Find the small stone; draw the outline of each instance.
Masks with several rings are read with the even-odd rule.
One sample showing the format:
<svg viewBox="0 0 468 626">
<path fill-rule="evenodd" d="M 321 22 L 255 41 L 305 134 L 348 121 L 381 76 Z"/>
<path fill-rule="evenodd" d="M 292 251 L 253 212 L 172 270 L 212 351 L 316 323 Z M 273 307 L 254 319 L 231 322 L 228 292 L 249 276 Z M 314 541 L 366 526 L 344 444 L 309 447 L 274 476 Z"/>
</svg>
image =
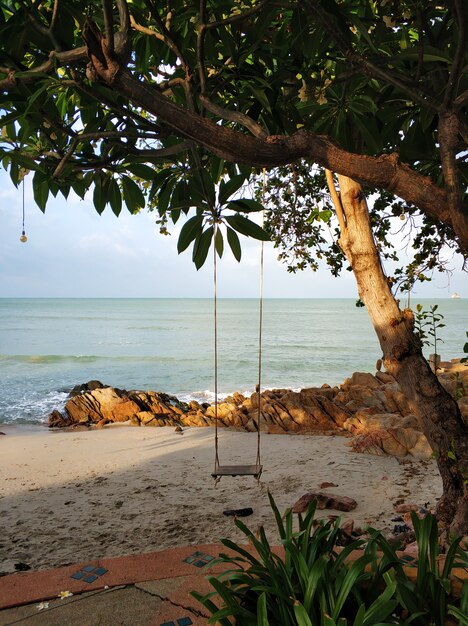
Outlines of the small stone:
<svg viewBox="0 0 468 626">
<path fill-rule="evenodd" d="M 411 511 L 415 511 L 415 512 L 419 511 L 419 506 L 413 503 L 403 503 L 395 506 L 394 507 L 396 512 L 399 513 L 407 513 Z"/>
<path fill-rule="evenodd" d="M 357 506 L 357 502 L 352 498 L 345 496 L 341 496 L 324 492 L 309 492 L 301 497 L 294 505 L 292 511 L 294 513 L 301 513 L 305 512 L 312 501 L 317 501 L 317 509 L 333 509 L 348 512 L 355 509 Z"/>
<path fill-rule="evenodd" d="M 14 566 L 15 570 L 18 571 L 26 571 L 31 570 L 31 566 L 25 563 L 15 563 Z"/>
<path fill-rule="evenodd" d="M 320 489 L 324 489 L 332 487 L 337 487 L 338 485 L 332 482 L 322 482 L 319 486 Z"/>
</svg>

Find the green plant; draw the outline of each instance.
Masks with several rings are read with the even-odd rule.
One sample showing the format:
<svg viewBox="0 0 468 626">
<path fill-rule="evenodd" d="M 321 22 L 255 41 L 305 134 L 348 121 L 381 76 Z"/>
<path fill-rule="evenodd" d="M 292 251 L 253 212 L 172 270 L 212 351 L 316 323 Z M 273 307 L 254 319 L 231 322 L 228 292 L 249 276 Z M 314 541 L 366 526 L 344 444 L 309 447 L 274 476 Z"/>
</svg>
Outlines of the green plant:
<svg viewBox="0 0 468 626">
<path fill-rule="evenodd" d="M 422 345 L 428 346 L 433 345 L 434 353 L 437 357 L 437 342 L 444 342 L 437 334 L 438 329 L 445 327 L 445 324 L 440 322 L 445 318 L 442 314 L 437 312 L 438 308 L 438 305 L 433 305 L 426 311 L 421 304 L 417 304 L 416 308 L 415 327 L 419 335 Z"/>
<path fill-rule="evenodd" d="M 461 626 L 468 626 L 461 616 L 468 601 L 465 593 L 460 604 L 450 604 L 450 574 L 459 556 L 466 566 L 468 560 L 459 546 L 460 539 L 453 542 L 446 556 L 443 569 L 439 571 L 439 550 L 437 524 L 433 515 L 420 520 L 414 513 L 412 517 L 419 548 L 416 580 L 408 575 L 404 560 L 398 555 L 394 547 L 377 531 L 369 529 L 370 539 L 366 542 L 357 539 L 345 547 L 340 547 L 342 536 L 338 519 L 334 523 L 315 519 L 315 504 L 311 505 L 305 516 L 298 515 L 298 529 L 293 531 L 293 515 L 291 509 L 281 516 L 272 496 L 268 494 L 284 554 L 272 549 L 262 527 L 257 536 L 238 519 L 235 524 L 245 535 L 252 549 L 223 538 L 222 542 L 233 554 L 222 553 L 216 561 L 228 567 L 222 575 L 208 577 L 214 591 L 204 595 L 194 591 L 192 595 L 212 613 L 208 623 L 229 626 L 233 623 L 244 626 L 385 626 L 393 624 L 423 626 L 444 626 L 447 614 L 457 617 Z M 353 559 L 352 551 L 361 549 L 361 555 Z"/>
<path fill-rule="evenodd" d="M 438 527 L 436 519 L 433 515 L 427 515 L 421 520 L 416 513 L 412 512 L 411 517 L 418 547 L 418 559 L 414 564 L 416 573 L 415 578 L 409 576 L 397 554 L 384 537 L 374 531 L 370 531 L 378 549 L 392 566 L 385 574 L 386 581 L 395 583 L 395 596 L 398 600 L 399 607 L 410 616 L 410 622 L 416 626 L 444 626 L 448 615 L 450 611 L 459 612 L 468 601 L 466 596 L 467 588 L 460 608 L 450 603 L 451 595 L 451 586 L 450 575 L 454 568 L 468 566 L 468 558 L 466 552 L 460 548 L 461 538 L 454 539 L 446 553 L 442 556 L 440 549 Z M 465 622 L 461 621 L 459 625 L 468 626 L 468 622 L 465 616 Z"/>
<path fill-rule="evenodd" d="M 464 353 L 468 355 L 468 340 L 466 343 L 465 341 L 464 347 L 463 349 Z M 461 360 L 462 363 L 467 363 L 468 361 L 468 356 L 464 357 Z M 466 333 L 467 339 L 468 337 L 468 330 Z"/>
</svg>

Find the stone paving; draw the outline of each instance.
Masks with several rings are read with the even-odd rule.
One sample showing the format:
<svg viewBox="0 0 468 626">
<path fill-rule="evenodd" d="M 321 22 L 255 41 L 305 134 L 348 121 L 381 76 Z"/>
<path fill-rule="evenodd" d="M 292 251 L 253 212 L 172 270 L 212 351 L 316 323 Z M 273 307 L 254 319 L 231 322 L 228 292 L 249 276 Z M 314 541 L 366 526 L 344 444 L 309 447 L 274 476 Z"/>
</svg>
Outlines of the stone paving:
<svg viewBox="0 0 468 626">
<path fill-rule="evenodd" d="M 104 559 L 47 570 L 20 572 L 0 577 L 0 626 L 206 626 L 209 614 L 189 593 L 194 590 L 203 593 L 213 590 L 207 579 L 207 575 L 223 572 L 223 566 L 219 564 L 209 565 L 220 552 L 230 552 L 221 544 L 194 545 L 144 554 Z M 452 592 L 459 596 L 468 577 L 468 570 L 459 568 L 453 571 Z M 404 568 L 413 579 L 418 569 L 413 565 Z M 353 551 L 348 558 L 352 560 L 362 555 L 361 551 Z M 281 549 L 275 546 L 274 551 L 280 553 Z"/>
<path fill-rule="evenodd" d="M 112 558 L 47 570 L 20 572 L 0 578 L 0 626 L 20 625 L 31 626 L 196 626 L 207 624 L 208 612 L 189 594 L 193 589 L 204 593 L 211 589 L 206 577 L 208 573 L 221 572 L 220 566 L 208 565 L 221 550 L 227 551 L 220 543 L 196 546 L 189 546 L 145 554 Z"/>
</svg>

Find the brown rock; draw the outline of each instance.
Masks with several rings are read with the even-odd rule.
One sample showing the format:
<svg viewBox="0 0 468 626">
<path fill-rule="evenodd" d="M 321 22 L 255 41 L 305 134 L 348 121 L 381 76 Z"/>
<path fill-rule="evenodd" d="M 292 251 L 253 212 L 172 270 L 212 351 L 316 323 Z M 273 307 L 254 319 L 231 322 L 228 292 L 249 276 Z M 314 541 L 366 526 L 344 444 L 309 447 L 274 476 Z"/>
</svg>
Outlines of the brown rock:
<svg viewBox="0 0 468 626">
<path fill-rule="evenodd" d="M 66 404 L 65 409 L 72 422 L 77 423 L 98 422 L 102 419 L 106 419 L 111 422 L 123 422 L 129 420 L 131 416 L 140 412 L 140 407 L 134 402 L 128 399 L 128 397 L 119 395 L 116 389 L 110 387 L 102 388 L 73 397 Z"/>
<path fill-rule="evenodd" d="M 382 448 L 385 453 L 394 456 L 399 457 L 403 457 L 407 455 L 408 449 L 402 444 L 389 432 L 389 436 L 382 439 Z"/>
<path fill-rule="evenodd" d="M 156 417 L 154 413 L 149 411 L 141 411 L 136 414 L 136 416 L 138 419 L 138 421 L 145 425 Z"/>
<path fill-rule="evenodd" d="M 341 531 L 350 538 L 354 530 L 354 520 L 351 519 L 346 521 L 340 526 Z"/>
<path fill-rule="evenodd" d="M 104 418 L 95 424 L 97 429 L 102 429 L 108 422 L 108 420 Z"/>
<path fill-rule="evenodd" d="M 292 509 L 293 513 L 301 513 L 305 512 L 312 501 L 317 501 L 317 509 L 333 509 L 348 512 L 355 509 L 357 505 L 356 501 L 350 497 L 337 495 L 324 492 L 310 492 L 303 495 L 294 505 Z"/>
<path fill-rule="evenodd" d="M 332 487 L 337 487 L 338 485 L 332 482 L 322 482 L 319 486 L 320 489 L 324 489 Z"/>
<path fill-rule="evenodd" d="M 420 507 L 414 503 L 402 503 L 404 504 L 399 504 L 394 506 L 395 511 L 398 513 L 406 513 L 412 511 L 418 511 Z"/>
<path fill-rule="evenodd" d="M 48 419 L 48 425 L 50 428 L 59 427 L 63 427 L 70 426 L 72 422 L 56 409 L 49 414 Z"/>
<path fill-rule="evenodd" d="M 381 383 L 372 374 L 364 372 L 356 372 L 352 374 L 351 378 L 346 379 L 341 387 L 344 389 L 348 389 L 354 386 L 360 386 L 365 387 L 371 389 L 376 389 L 381 387 Z"/>
</svg>

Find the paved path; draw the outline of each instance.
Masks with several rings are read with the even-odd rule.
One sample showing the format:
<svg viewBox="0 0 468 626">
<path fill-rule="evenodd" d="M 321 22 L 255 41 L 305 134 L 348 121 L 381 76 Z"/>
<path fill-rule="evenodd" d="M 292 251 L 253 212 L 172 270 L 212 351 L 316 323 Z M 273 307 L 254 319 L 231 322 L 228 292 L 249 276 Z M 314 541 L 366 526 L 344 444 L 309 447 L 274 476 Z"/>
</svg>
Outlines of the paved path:
<svg viewBox="0 0 468 626">
<path fill-rule="evenodd" d="M 208 573 L 207 566 L 221 550 L 227 551 L 221 544 L 194 545 L 145 554 L 104 559 L 48 570 L 20 572 L 0 578 L 0 626 L 20 625 L 29 626 L 196 626 L 207 623 L 208 613 L 189 593 L 193 590 L 206 592 L 212 589 L 206 579 Z M 221 565 L 209 567 L 209 572 L 219 572 Z"/>
</svg>

